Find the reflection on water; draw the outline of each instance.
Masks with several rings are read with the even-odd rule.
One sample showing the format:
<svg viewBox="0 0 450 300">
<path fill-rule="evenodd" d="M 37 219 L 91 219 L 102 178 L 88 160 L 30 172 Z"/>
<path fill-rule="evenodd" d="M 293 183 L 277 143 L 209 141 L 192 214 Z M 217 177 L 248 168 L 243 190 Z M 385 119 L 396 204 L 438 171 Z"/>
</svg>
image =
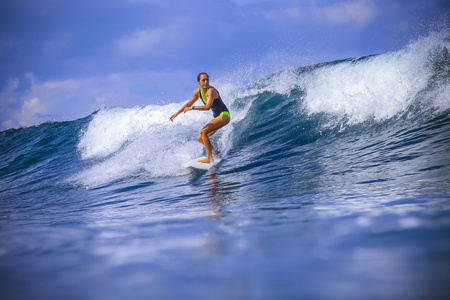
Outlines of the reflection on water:
<svg viewBox="0 0 450 300">
<path fill-rule="evenodd" d="M 195 186 L 201 189 L 202 194 L 208 199 L 208 206 L 212 211 L 214 213 L 206 218 L 210 219 L 221 219 L 231 212 L 225 208 L 230 203 L 236 200 L 234 195 L 238 188 L 238 183 L 224 182 L 219 178 L 218 174 L 219 166 L 215 166 L 208 171 L 193 169 L 190 178 L 191 185 Z"/>
<path fill-rule="evenodd" d="M 227 204 L 233 201 L 232 193 L 225 191 L 225 185 L 217 177 L 217 167 L 215 167 L 206 174 L 205 187 L 205 193 L 208 195 L 209 205 L 214 213 L 215 214 L 208 217 L 211 219 L 221 219 L 231 212 L 225 208 Z"/>
</svg>

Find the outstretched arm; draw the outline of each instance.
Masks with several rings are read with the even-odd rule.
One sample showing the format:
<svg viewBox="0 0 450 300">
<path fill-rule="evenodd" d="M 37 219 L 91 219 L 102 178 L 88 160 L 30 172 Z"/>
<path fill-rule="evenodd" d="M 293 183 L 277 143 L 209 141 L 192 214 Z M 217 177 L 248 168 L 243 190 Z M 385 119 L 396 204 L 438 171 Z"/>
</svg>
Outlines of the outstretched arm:
<svg viewBox="0 0 450 300">
<path fill-rule="evenodd" d="M 187 109 L 185 108 L 191 108 L 192 105 L 198 100 L 199 96 L 199 94 L 198 90 L 196 90 L 193 95 L 191 99 L 187 101 L 187 103 L 182 106 L 178 111 L 178 112 L 171 116 L 169 120 L 173 122 L 173 121 L 181 112 L 185 112 L 190 109 L 185 110 Z"/>
</svg>

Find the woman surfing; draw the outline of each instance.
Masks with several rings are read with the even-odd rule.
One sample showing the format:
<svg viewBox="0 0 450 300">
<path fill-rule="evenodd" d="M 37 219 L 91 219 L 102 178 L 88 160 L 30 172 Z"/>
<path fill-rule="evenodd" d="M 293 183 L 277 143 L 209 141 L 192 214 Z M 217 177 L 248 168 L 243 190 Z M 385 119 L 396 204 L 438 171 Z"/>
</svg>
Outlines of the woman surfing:
<svg viewBox="0 0 450 300">
<path fill-rule="evenodd" d="M 170 121 L 172 121 L 182 112 L 186 113 L 188 111 L 193 110 L 206 111 L 211 109 L 213 112 L 213 119 L 201 129 L 200 133 L 197 139 L 200 143 L 204 145 L 207 153 L 207 158 L 198 162 L 204 163 L 211 163 L 213 159 L 213 154 L 218 155 L 217 151 L 212 146 L 209 137 L 213 135 L 217 130 L 227 125 L 230 121 L 230 114 L 228 109 L 222 100 L 217 90 L 213 87 L 209 85 L 209 75 L 203 72 L 197 76 L 197 81 L 201 87 L 194 91 L 192 98 L 185 104 L 181 107 L 179 111 L 170 117 Z M 205 105 L 199 106 L 192 106 L 200 97 Z"/>
</svg>

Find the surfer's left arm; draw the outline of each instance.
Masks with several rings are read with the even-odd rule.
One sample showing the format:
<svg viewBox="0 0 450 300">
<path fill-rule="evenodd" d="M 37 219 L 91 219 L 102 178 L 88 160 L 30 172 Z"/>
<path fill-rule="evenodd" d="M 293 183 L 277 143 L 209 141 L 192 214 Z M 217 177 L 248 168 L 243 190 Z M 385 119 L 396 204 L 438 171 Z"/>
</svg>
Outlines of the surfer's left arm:
<svg viewBox="0 0 450 300">
<path fill-rule="evenodd" d="M 212 100 L 218 98 L 218 93 L 216 89 L 212 87 L 208 96 L 208 99 L 206 104 L 202 106 L 195 106 L 195 110 L 207 111 L 210 110 L 214 100 Z M 186 107 L 184 110 L 184 112 L 186 112 L 193 109 L 191 108 L 193 107 Z"/>
</svg>

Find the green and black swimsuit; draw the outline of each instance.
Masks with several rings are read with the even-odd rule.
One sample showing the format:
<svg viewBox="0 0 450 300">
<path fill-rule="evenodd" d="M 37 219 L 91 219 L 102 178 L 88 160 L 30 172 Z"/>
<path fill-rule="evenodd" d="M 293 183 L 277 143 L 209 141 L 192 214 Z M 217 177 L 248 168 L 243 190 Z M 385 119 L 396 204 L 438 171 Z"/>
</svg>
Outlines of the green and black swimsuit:
<svg viewBox="0 0 450 300">
<path fill-rule="evenodd" d="M 214 99 L 212 104 L 211 109 L 213 112 L 213 117 L 215 118 L 221 115 L 226 115 L 230 118 L 230 114 L 228 109 L 222 100 L 218 91 L 218 98 Z M 213 86 L 209 86 L 206 91 L 206 95 L 203 94 L 202 88 L 199 89 L 200 95 L 202 100 L 205 105 L 207 104 L 208 96 L 208 90 Z"/>
</svg>

